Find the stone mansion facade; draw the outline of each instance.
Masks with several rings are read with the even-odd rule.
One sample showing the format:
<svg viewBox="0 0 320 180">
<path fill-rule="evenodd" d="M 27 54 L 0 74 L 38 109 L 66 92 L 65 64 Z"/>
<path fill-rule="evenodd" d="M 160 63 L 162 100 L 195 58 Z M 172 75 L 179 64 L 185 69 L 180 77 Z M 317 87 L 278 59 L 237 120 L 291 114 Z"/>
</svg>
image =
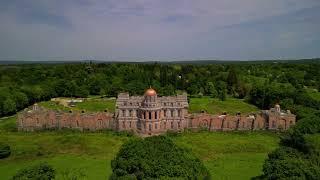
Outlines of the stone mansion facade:
<svg viewBox="0 0 320 180">
<path fill-rule="evenodd" d="M 115 113 L 103 112 L 94 113 L 78 112 L 65 112 L 46 109 L 35 104 L 31 109 L 27 109 L 19 113 L 17 121 L 18 130 L 31 131 L 42 129 L 58 129 L 69 128 L 93 131 L 104 129 L 111 129 L 119 131 L 132 131 L 138 134 L 145 135 L 150 135 L 161 134 L 169 131 L 181 131 L 185 129 L 206 129 L 210 131 L 250 130 L 285 130 L 296 123 L 296 116 L 288 111 L 282 111 L 278 104 L 269 110 L 263 110 L 259 112 L 243 115 L 239 113 L 232 115 L 225 114 L 215 115 L 204 113 L 188 113 L 188 102 L 186 94 L 171 96 L 167 96 L 159 97 L 154 89 L 150 88 L 145 91 L 144 96 L 131 96 L 127 93 L 120 93 L 116 101 L 116 109 Z"/>
</svg>

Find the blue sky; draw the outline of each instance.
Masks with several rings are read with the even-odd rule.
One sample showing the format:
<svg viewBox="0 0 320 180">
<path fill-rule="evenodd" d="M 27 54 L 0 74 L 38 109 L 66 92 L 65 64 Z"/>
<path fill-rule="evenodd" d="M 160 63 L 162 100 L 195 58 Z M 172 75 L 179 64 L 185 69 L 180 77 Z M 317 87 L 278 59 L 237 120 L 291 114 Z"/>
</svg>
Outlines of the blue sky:
<svg viewBox="0 0 320 180">
<path fill-rule="evenodd" d="M 244 60 L 271 59 L 292 59 L 320 57 L 320 0 L 197 0 L 61 0 L 1 0 L 0 5 L 0 60 L 77 60 L 82 59 L 123 60 L 174 60 L 197 59 L 223 59 L 227 60 L 234 59 Z"/>
</svg>

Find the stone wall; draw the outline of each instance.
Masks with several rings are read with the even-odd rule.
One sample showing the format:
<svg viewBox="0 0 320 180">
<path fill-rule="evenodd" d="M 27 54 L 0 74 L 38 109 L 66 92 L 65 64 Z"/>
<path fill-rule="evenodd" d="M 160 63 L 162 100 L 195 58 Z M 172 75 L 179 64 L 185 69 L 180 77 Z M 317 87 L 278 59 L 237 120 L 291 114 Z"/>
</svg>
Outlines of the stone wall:
<svg viewBox="0 0 320 180">
<path fill-rule="evenodd" d="M 180 118 L 177 114 L 173 117 L 166 117 L 161 109 L 159 116 L 145 119 L 144 117 L 142 123 L 138 123 L 138 118 L 142 118 L 133 114 L 132 116 L 120 117 L 117 113 L 99 112 L 95 113 L 77 112 L 65 112 L 46 109 L 35 104 L 31 109 L 26 109 L 18 114 L 17 125 L 19 130 L 30 131 L 45 129 L 60 129 L 67 128 L 94 131 L 104 129 L 111 129 L 119 131 L 132 131 L 141 134 L 151 135 L 164 133 L 169 130 L 172 131 L 181 131 L 185 129 L 206 129 L 210 131 L 252 130 L 286 130 L 296 122 L 296 116 L 288 112 L 280 111 L 280 109 L 276 110 L 273 108 L 255 113 L 248 114 L 226 115 L 214 115 L 205 113 L 193 114 L 188 114 L 187 109 Z"/>
<path fill-rule="evenodd" d="M 197 114 L 192 114 L 189 120 L 189 127 L 187 128 L 194 129 L 207 129 L 210 131 L 219 131 L 242 130 L 287 130 L 291 126 L 295 124 L 296 119 L 295 115 L 291 114 L 286 114 L 274 113 L 268 110 L 266 111 L 262 111 L 254 114 L 240 115 L 241 114 L 235 115 L 213 115 L 205 113 Z"/>
<path fill-rule="evenodd" d="M 60 129 L 67 128 L 83 130 L 88 130 L 92 131 L 104 129 L 114 129 L 114 125 L 113 114 L 105 112 L 92 113 L 72 112 L 66 112 L 51 110 L 36 106 L 33 106 L 32 110 L 27 109 L 22 112 L 18 114 L 17 123 L 18 130 L 31 131 L 43 129 Z"/>
</svg>

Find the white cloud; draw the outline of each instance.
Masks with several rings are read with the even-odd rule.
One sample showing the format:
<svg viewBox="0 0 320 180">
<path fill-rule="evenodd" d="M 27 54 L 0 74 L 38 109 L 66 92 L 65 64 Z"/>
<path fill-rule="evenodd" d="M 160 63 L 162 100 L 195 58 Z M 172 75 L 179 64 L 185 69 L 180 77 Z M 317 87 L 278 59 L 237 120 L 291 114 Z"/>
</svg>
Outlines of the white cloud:
<svg viewBox="0 0 320 180">
<path fill-rule="evenodd" d="M 304 31 L 309 31 L 309 25 L 292 32 L 289 38 L 280 37 L 276 34 L 293 31 L 289 29 L 277 27 L 275 34 L 268 32 L 263 32 L 263 29 L 251 29 L 252 37 L 257 39 L 245 39 L 244 37 L 250 38 L 245 29 L 238 29 L 224 30 L 223 28 L 231 25 L 247 23 L 292 13 L 304 9 L 320 5 L 320 0 L 286 0 L 282 1 L 276 0 L 243 0 L 239 1 L 229 0 L 203 0 L 199 1 L 189 0 L 115 0 L 67 1 L 33 0 L 27 2 L 27 6 L 19 6 L 19 1 L 8 7 L 6 11 L 0 14 L 0 23 L 5 26 L 0 27 L 0 57 L 63 57 L 70 59 L 92 56 L 99 58 L 111 57 L 116 59 L 159 58 L 163 59 L 174 58 L 195 58 L 199 57 L 236 58 L 238 53 L 240 58 L 260 57 L 258 52 L 269 52 L 271 58 L 274 47 L 266 47 L 263 41 L 271 42 L 269 38 L 275 35 L 273 42 L 291 45 L 297 43 Z M 46 21 L 45 16 L 54 16 L 68 23 L 70 27 L 63 24 L 56 24 L 55 20 L 51 22 L 50 18 Z M 35 22 L 34 18 L 42 13 L 48 13 L 41 19 Z M 310 36 L 319 31 L 319 27 L 315 27 Z M 260 53 L 261 58 L 266 58 L 268 54 Z M 244 43 L 248 44 L 249 48 L 243 47 Z M 27 18 L 30 21 L 24 22 Z"/>
</svg>

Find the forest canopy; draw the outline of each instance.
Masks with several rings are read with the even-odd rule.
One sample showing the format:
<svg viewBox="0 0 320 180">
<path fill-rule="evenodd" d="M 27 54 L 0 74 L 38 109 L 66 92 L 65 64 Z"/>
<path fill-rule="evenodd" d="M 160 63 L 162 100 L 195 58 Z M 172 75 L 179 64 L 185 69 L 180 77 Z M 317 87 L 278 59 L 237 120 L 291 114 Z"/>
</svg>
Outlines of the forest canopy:
<svg viewBox="0 0 320 180">
<path fill-rule="evenodd" d="M 276 102 L 280 103 L 282 107 L 287 108 L 295 113 L 300 106 L 319 109 L 320 105 L 320 100 L 316 98 L 317 94 L 311 94 L 310 91 L 319 91 L 320 85 L 320 64 L 316 61 L 302 63 L 248 63 L 226 64 L 164 64 L 152 63 L 148 64 L 94 63 L 52 64 L 0 65 L 0 116 L 10 115 L 36 102 L 41 101 L 48 100 L 53 97 L 86 97 L 89 95 L 97 95 L 115 97 L 120 92 L 126 91 L 133 95 L 141 95 L 147 87 L 151 86 L 156 89 L 159 95 L 172 95 L 182 91 L 187 92 L 189 96 L 209 96 L 219 98 L 221 101 L 230 96 L 237 98 L 244 98 L 249 102 L 263 109 L 273 106 Z"/>
</svg>

